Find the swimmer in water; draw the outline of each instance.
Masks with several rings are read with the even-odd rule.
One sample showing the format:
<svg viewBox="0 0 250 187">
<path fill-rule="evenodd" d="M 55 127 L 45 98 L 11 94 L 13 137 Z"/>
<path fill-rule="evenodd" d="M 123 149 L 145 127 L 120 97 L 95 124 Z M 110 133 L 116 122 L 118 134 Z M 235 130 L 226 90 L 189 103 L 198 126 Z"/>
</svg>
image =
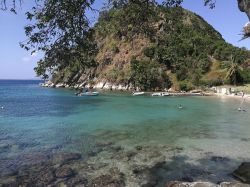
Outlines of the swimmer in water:
<svg viewBox="0 0 250 187">
<path fill-rule="evenodd" d="M 182 105 L 178 105 L 179 110 L 180 109 L 183 109 L 183 106 Z"/>
<path fill-rule="evenodd" d="M 246 112 L 246 110 L 241 108 L 240 106 L 238 109 L 239 112 Z"/>
</svg>

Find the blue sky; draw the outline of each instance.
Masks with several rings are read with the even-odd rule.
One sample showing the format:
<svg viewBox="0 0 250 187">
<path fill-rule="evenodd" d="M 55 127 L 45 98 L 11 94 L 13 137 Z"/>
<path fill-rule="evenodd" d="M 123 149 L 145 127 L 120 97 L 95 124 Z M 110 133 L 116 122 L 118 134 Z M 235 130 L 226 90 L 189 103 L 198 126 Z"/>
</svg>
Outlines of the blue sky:
<svg viewBox="0 0 250 187">
<path fill-rule="evenodd" d="M 28 1 L 24 1 L 24 5 L 19 11 L 18 15 L 10 14 L 12 13 L 0 11 L 0 23 L 1 27 L 0 32 L 0 79 L 35 79 L 35 74 L 33 69 L 36 65 L 36 62 L 43 56 L 39 54 L 30 55 L 30 53 L 19 47 L 19 42 L 23 41 L 26 39 L 23 28 L 27 23 L 24 13 L 31 4 L 27 4 Z M 192 11 L 200 15 L 217 30 L 221 33 L 224 39 L 228 42 L 236 46 L 243 47 L 250 49 L 250 40 L 246 40 L 239 42 L 241 38 L 240 34 L 243 26 L 248 20 L 246 15 L 238 10 L 237 4 L 237 0 L 218 0 L 215 9 L 211 10 L 207 7 L 203 7 L 203 0 L 184 0 L 183 7 Z M 103 5 L 103 1 L 97 0 L 95 6 L 96 9 L 98 9 Z M 97 19 L 97 15 L 89 13 L 89 17 L 93 20 Z"/>
</svg>

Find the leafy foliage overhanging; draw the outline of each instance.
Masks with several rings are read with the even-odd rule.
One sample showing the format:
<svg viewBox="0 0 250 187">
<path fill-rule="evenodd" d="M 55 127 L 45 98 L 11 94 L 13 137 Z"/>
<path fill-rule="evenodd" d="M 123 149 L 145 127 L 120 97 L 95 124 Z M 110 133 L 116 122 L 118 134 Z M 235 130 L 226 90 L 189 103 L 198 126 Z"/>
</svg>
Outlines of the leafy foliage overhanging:
<svg viewBox="0 0 250 187">
<path fill-rule="evenodd" d="M 95 45 L 91 37 L 92 35 L 89 21 L 86 15 L 86 11 L 92 10 L 92 6 L 95 0 L 65 0 L 61 1 L 53 0 L 35 0 L 36 6 L 33 7 L 31 11 L 26 13 L 27 19 L 31 20 L 33 24 L 25 26 L 25 32 L 28 38 L 27 42 L 22 42 L 20 46 L 27 50 L 38 51 L 43 51 L 45 55 L 43 59 L 38 62 L 38 66 L 35 70 L 39 76 L 44 75 L 45 79 L 47 76 L 46 71 L 52 71 L 56 68 L 62 68 L 72 63 L 78 62 L 83 68 L 94 64 L 93 60 L 93 56 L 96 50 Z M 140 10 L 145 13 L 141 18 L 147 14 L 148 7 L 153 4 L 157 4 L 156 0 L 108 0 L 108 3 L 113 7 L 118 7 L 125 6 L 131 3 L 139 5 L 143 5 Z M 12 12 L 16 13 L 16 7 L 18 3 L 22 4 L 22 0 L 12 0 L 11 3 L 6 0 L 1 0 L 1 9 L 6 11 L 8 4 Z M 170 6 L 177 6 L 181 4 L 183 0 L 166 0 L 163 5 Z"/>
</svg>

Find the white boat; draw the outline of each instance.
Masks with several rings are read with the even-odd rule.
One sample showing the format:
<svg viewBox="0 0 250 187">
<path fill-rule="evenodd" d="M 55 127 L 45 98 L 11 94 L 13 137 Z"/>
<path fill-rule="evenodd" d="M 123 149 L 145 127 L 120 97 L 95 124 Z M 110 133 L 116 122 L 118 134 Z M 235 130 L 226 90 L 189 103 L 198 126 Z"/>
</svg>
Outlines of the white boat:
<svg viewBox="0 0 250 187">
<path fill-rule="evenodd" d="M 159 97 L 165 96 L 169 96 L 171 94 L 164 92 L 157 92 L 159 93 L 154 93 L 150 95 L 153 96 L 161 96 Z"/>
<path fill-rule="evenodd" d="M 99 94 L 99 92 L 86 92 L 81 94 L 84 96 L 98 96 Z"/>
<path fill-rule="evenodd" d="M 164 97 L 165 96 L 170 96 L 170 94 L 168 93 L 162 93 Z"/>
<path fill-rule="evenodd" d="M 163 93 L 158 92 L 160 93 L 154 93 L 150 95 L 152 96 L 164 96 Z"/>
<path fill-rule="evenodd" d="M 146 93 L 144 92 L 133 92 L 132 94 L 133 96 L 137 96 L 144 95 Z"/>
</svg>

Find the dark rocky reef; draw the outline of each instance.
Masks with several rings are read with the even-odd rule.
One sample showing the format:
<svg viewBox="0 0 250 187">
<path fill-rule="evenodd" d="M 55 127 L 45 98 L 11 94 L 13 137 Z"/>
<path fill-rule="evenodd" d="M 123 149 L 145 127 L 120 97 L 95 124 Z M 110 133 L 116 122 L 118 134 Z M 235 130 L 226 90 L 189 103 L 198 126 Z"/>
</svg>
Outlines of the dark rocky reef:
<svg viewBox="0 0 250 187">
<path fill-rule="evenodd" d="M 250 162 L 245 162 L 241 164 L 233 173 L 234 176 L 244 182 L 250 184 Z"/>
</svg>

